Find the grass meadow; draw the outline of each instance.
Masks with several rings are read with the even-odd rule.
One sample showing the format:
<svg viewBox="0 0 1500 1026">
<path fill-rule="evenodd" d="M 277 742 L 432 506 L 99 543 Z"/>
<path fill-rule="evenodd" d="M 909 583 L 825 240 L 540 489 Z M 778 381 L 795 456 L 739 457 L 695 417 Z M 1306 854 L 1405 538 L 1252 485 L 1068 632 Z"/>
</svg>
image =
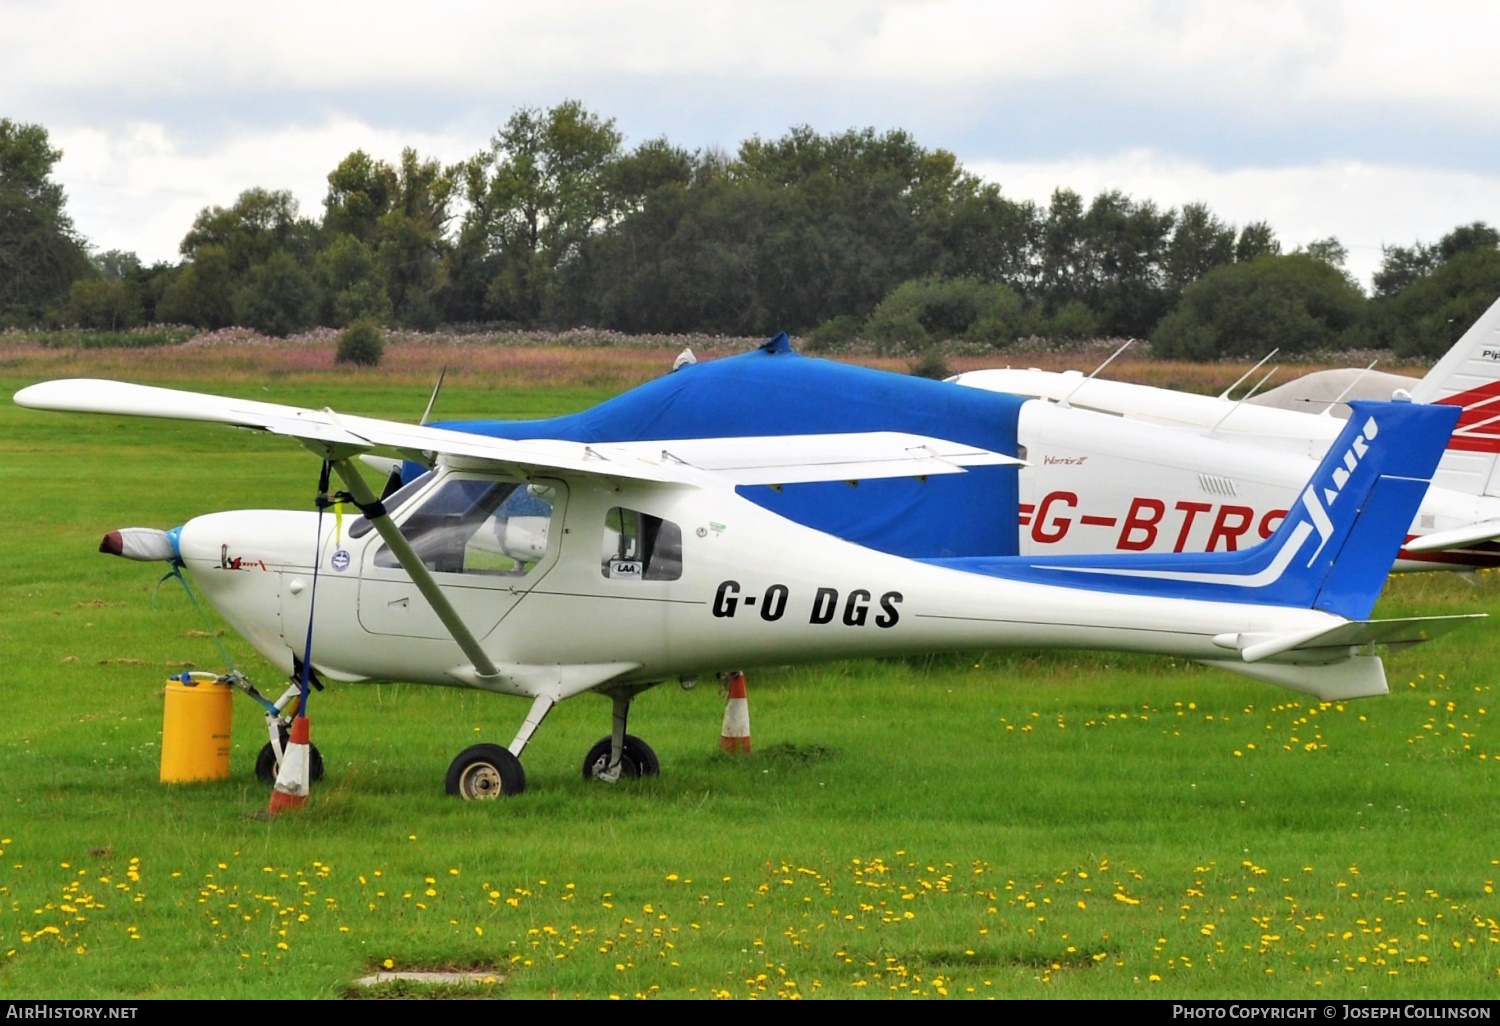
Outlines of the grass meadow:
<svg viewBox="0 0 1500 1026">
<path fill-rule="evenodd" d="M 1168 659 L 1019 651 L 749 670 L 754 756 L 733 759 L 716 751 L 723 698 L 710 681 L 686 693 L 670 682 L 639 699 L 631 723 L 661 754 L 662 776 L 608 788 L 581 779 L 582 753 L 609 728 L 609 703 L 587 695 L 556 710 L 525 755 L 531 790 L 514 801 L 463 804 L 442 795 L 451 756 L 478 739 L 507 742 L 526 710 L 520 699 L 404 685 L 334 686 L 312 700 L 313 733 L 329 768 L 305 812 L 268 822 L 252 818 L 268 801 L 251 768 L 263 738 L 258 710 L 237 697 L 231 781 L 169 788 L 157 782 L 164 677 L 186 666 L 220 669 L 218 652 L 180 589 L 150 566 L 97 555 L 98 535 L 120 525 L 170 526 L 207 510 L 310 506 L 317 464 L 288 443 L 209 426 L 35 413 L 0 402 L 1 629 L 0 998 L 342 997 L 364 995 L 350 981 L 378 968 L 479 968 L 488 979 L 456 993 L 501 997 L 1493 997 L 1500 993 L 1500 838 L 1493 822 L 1500 782 L 1495 626 L 1481 626 L 1388 658 L 1392 696 L 1335 705 Z M 334 370 L 327 353 L 210 347 L 88 353 L 13 347 L 0 352 L 0 393 L 46 377 L 95 373 L 414 421 L 439 361 L 455 363 L 439 415 L 547 415 L 583 408 L 660 371 L 671 352 L 495 355 L 401 354 L 377 371 Z M 1387 589 L 1380 615 L 1500 609 L 1500 578 L 1399 578 Z M 222 639 L 252 679 L 274 688 L 274 673 L 231 634 Z M 390 984 L 377 993 L 433 993 Z"/>
</svg>

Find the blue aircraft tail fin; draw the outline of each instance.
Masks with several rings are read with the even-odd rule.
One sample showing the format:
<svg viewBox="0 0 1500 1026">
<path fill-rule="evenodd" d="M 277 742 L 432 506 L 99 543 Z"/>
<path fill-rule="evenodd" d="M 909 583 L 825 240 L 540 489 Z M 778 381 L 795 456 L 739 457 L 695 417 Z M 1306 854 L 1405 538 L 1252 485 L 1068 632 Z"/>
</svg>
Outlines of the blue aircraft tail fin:
<svg viewBox="0 0 1500 1026">
<path fill-rule="evenodd" d="M 1407 402 L 1351 402 L 1351 417 L 1276 531 L 1266 542 L 1245 551 L 1206 554 L 1059 556 L 932 560 L 936 564 L 995 576 L 1126 593 L 1316 608 L 1351 619 L 1366 619 L 1374 605 L 1457 420 L 1453 408 Z"/>
</svg>

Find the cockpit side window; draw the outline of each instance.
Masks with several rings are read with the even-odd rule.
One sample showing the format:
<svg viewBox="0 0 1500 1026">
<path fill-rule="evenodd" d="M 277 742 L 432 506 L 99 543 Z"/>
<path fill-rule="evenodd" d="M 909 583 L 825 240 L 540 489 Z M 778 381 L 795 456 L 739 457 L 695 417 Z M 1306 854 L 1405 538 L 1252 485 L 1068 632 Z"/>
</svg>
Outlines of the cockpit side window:
<svg viewBox="0 0 1500 1026">
<path fill-rule="evenodd" d="M 399 528 L 428 569 L 436 573 L 459 573 L 517 577 L 526 576 L 546 554 L 553 510 L 548 489 L 489 479 L 452 478 L 441 484 Z M 386 545 L 376 551 L 375 566 L 398 569 L 399 563 Z"/>
<path fill-rule="evenodd" d="M 682 570 L 682 535 L 678 525 L 649 514 L 617 507 L 610 510 L 605 519 L 601 573 L 609 579 L 669 581 L 680 579 Z"/>
</svg>

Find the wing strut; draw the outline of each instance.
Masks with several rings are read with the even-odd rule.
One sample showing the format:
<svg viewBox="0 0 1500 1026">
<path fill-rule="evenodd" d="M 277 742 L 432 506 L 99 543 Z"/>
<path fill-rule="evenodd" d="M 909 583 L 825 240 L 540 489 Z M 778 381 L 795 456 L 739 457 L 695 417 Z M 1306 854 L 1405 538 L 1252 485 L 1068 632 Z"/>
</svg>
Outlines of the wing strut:
<svg viewBox="0 0 1500 1026">
<path fill-rule="evenodd" d="M 479 678 L 485 680 L 499 678 L 500 672 L 443 593 L 441 588 L 355 468 L 347 458 L 333 461 L 333 467 L 345 484 L 352 498 L 385 542 L 455 641 L 472 663 Z"/>
</svg>

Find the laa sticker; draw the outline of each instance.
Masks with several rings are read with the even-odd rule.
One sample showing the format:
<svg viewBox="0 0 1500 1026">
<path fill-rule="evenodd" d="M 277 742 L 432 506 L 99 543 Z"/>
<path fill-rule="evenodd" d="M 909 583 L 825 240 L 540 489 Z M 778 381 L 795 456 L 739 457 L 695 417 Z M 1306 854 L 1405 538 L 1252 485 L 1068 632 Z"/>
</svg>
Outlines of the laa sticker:
<svg viewBox="0 0 1500 1026">
<path fill-rule="evenodd" d="M 347 550 L 339 549 L 333 553 L 330 561 L 333 569 L 338 572 L 343 572 L 350 566 L 351 558 Z"/>
</svg>

